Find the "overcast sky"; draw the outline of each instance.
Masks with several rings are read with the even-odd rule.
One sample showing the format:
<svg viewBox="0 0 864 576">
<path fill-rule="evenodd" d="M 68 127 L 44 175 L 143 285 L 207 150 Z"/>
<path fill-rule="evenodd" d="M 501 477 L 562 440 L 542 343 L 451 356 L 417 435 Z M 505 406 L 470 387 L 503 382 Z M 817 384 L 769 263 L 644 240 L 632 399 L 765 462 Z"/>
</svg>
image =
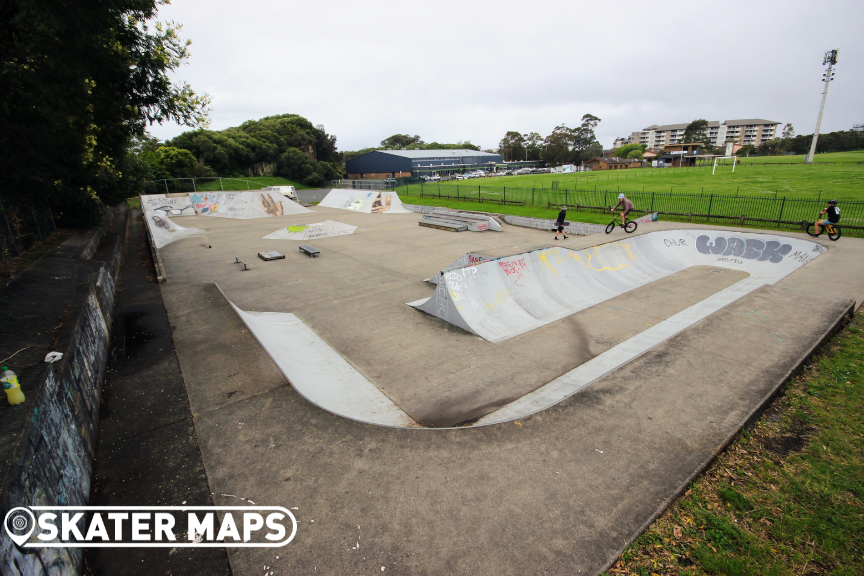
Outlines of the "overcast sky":
<svg viewBox="0 0 864 576">
<path fill-rule="evenodd" d="M 835 81 L 831 83 L 821 133 L 846 129 L 864 121 L 864 2 L 775 0 L 679 2 L 470 1 L 411 1 L 176 0 L 161 8 L 158 19 L 183 24 L 182 36 L 192 40 L 191 59 L 174 76 L 213 96 L 211 129 L 219 130 L 268 115 L 298 113 L 337 137 L 340 151 L 372 147 L 394 133 L 420 134 L 426 142 L 468 140 L 485 148 L 495 148 L 507 130 L 549 134 L 556 125 L 576 126 L 585 112 L 602 118 L 596 134 L 606 148 L 614 139 L 653 124 L 682 123 L 701 118 L 720 121 L 743 118 L 762 118 L 794 125 L 797 134 L 813 133 L 822 91 L 823 51 L 840 49 Z M 169 139 L 188 128 L 169 124 L 150 128 L 159 139 Z"/>
</svg>

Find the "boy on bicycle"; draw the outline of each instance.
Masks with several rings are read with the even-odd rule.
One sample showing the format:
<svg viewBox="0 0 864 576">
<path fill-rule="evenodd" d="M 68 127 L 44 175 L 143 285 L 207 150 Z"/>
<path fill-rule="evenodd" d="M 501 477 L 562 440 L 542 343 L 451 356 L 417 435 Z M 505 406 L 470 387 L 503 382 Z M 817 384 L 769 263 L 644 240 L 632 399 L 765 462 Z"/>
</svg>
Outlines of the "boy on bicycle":
<svg viewBox="0 0 864 576">
<path fill-rule="evenodd" d="M 816 235 L 820 234 L 820 225 L 838 224 L 840 219 L 840 210 L 837 204 L 837 200 L 829 200 L 827 203 L 827 207 L 820 212 L 819 216 L 827 215 L 827 218 L 817 220 L 814 225 L 815 233 Z"/>
<path fill-rule="evenodd" d="M 611 210 L 616 210 L 620 206 L 622 207 L 621 218 L 622 221 L 621 226 L 624 227 L 627 221 L 627 214 L 634 209 L 634 204 L 630 200 L 626 198 L 624 193 L 620 193 L 618 197 L 619 203 Z"/>
</svg>

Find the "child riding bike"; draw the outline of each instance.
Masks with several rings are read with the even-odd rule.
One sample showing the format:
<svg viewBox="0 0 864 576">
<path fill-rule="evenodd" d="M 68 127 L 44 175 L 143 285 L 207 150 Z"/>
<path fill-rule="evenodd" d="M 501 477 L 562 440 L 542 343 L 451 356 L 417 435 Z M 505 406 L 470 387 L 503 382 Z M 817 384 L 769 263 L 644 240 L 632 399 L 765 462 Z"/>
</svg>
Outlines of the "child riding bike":
<svg viewBox="0 0 864 576">
<path fill-rule="evenodd" d="M 840 219 L 840 211 L 837 200 L 829 200 L 827 203 L 827 207 L 820 212 L 819 216 L 827 215 L 827 217 L 823 219 L 818 219 L 814 224 L 815 233 L 817 236 L 821 233 L 820 226 L 824 226 L 838 224 Z"/>
</svg>

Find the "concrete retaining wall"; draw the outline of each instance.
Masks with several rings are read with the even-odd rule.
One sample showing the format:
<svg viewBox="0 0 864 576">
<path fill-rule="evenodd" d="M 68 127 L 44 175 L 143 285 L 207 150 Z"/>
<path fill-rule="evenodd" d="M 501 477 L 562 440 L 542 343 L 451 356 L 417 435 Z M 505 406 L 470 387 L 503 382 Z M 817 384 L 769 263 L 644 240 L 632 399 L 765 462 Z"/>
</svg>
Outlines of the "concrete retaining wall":
<svg viewBox="0 0 864 576">
<path fill-rule="evenodd" d="M 550 231 L 555 227 L 556 219 L 545 219 L 528 217 L 511 215 L 501 215 L 500 217 L 507 223 L 513 225 Z M 606 231 L 605 226 L 601 225 L 586 223 L 572 222 L 564 228 L 567 234 L 590 235 Z"/>
<path fill-rule="evenodd" d="M 110 327 L 123 244 L 126 213 L 108 213 L 118 228 L 100 247 L 99 242 L 106 228 L 96 229 L 74 247 L 75 255 L 71 258 L 61 254 L 69 245 L 56 249 L 61 255 L 21 274 L 16 280 L 21 286 L 8 285 L 3 292 L 25 304 L 27 282 L 35 289 L 45 285 L 45 274 L 65 274 L 74 285 L 60 295 L 66 312 L 60 319 L 54 335 L 47 334 L 48 342 L 36 341 L 32 347 L 39 348 L 38 356 L 44 356 L 45 347 L 64 353 L 63 359 L 50 365 L 33 356 L 19 361 L 26 366 L 17 371 L 27 400 L 16 406 L 2 405 L 1 437 L 4 443 L 0 481 L 0 513 L 4 518 L 7 511 L 18 506 L 85 505 L 89 502 L 91 471 L 98 425 L 101 387 L 109 353 Z M 14 544 L 3 529 L 0 533 L 0 574 L 80 574 L 82 569 L 81 549 L 21 549 Z M 46 304 L 47 322 L 58 322 L 53 315 L 56 309 Z M 101 261 L 90 260 L 98 250 Z"/>
</svg>

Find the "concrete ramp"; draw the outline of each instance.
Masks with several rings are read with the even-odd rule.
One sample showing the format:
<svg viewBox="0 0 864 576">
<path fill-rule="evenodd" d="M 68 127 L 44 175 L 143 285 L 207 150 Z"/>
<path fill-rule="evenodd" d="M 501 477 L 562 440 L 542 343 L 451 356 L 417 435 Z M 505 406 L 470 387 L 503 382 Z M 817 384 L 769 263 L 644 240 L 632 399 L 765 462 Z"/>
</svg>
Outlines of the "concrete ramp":
<svg viewBox="0 0 864 576">
<path fill-rule="evenodd" d="M 468 252 L 437 274 L 426 280 L 428 282 L 434 285 L 438 285 L 443 280 L 443 274 L 452 270 L 473 266 L 482 262 L 486 262 L 494 258 L 473 252 Z"/>
<path fill-rule="evenodd" d="M 276 192 L 258 191 L 248 192 L 206 192 L 194 193 L 189 195 L 197 215 L 228 218 L 247 219 L 260 218 L 313 212 L 308 209 Z"/>
<path fill-rule="evenodd" d="M 163 194 L 156 194 L 154 195 L 141 195 L 140 198 L 142 211 L 147 212 L 155 212 L 164 217 L 187 215 L 194 216 L 196 213 L 191 200 L 187 194 L 174 194 L 170 196 Z"/>
<path fill-rule="evenodd" d="M 417 427 L 417 423 L 374 385 L 354 368 L 296 316 L 290 313 L 243 311 L 229 301 L 231 306 L 298 393 L 315 405 L 340 416 L 373 424 L 397 427 Z"/>
<path fill-rule="evenodd" d="M 205 232 L 198 228 L 184 228 L 174 223 L 171 219 L 166 216 L 165 211 L 160 210 L 158 211 L 144 211 L 144 218 L 157 249 L 159 249 L 177 240 Z"/>
<path fill-rule="evenodd" d="M 296 240 L 300 241 L 342 235 L 353 234 L 357 227 L 329 220 L 323 222 L 308 224 L 294 224 L 278 230 L 262 238 L 266 239 L 277 239 Z"/>
<path fill-rule="evenodd" d="M 394 192 L 347 189 L 332 189 L 319 204 L 319 206 L 344 209 L 365 213 L 413 213 L 404 208 L 398 194 Z"/>
<path fill-rule="evenodd" d="M 698 264 L 748 272 L 748 277 L 714 295 L 700 312 L 710 313 L 766 284 L 772 284 L 819 256 L 826 248 L 811 241 L 767 234 L 746 234 L 707 230 L 691 229 L 652 232 L 581 250 L 553 247 L 481 263 L 445 272 L 432 297 L 408 304 L 494 343 L 498 343 L 581 311 L 604 301 Z M 691 324 L 695 317 L 688 317 L 686 324 Z"/>
<path fill-rule="evenodd" d="M 188 194 L 172 194 L 140 195 L 142 210 L 155 212 L 165 217 L 192 215 L 200 215 L 244 219 L 259 218 L 313 212 L 276 192 L 260 191 L 249 191 L 247 192 L 199 192 Z"/>
</svg>

